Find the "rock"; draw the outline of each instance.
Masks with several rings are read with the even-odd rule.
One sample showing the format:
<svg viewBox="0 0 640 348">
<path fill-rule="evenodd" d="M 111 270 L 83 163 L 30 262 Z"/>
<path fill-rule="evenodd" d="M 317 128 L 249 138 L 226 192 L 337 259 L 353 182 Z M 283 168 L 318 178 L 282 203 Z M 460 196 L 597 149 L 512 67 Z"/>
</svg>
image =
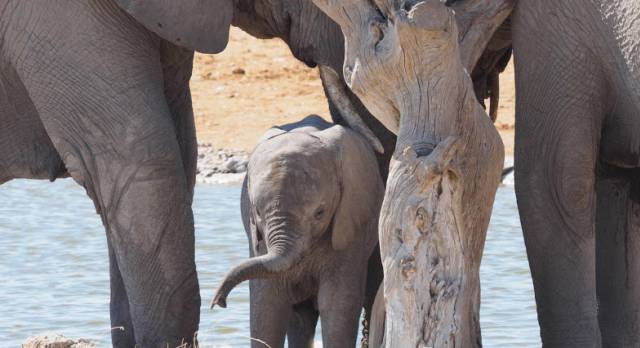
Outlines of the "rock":
<svg viewBox="0 0 640 348">
<path fill-rule="evenodd" d="M 232 73 L 238 75 L 243 75 L 247 72 L 242 68 L 237 68 L 233 70 Z"/>
<path fill-rule="evenodd" d="M 242 184 L 244 179 L 245 175 L 244 173 L 228 174 L 213 174 L 213 173 L 206 177 L 199 177 L 198 180 L 199 183 L 207 184 L 224 185 L 229 185 L 236 186 Z"/>
<path fill-rule="evenodd" d="M 210 144 L 200 144 L 198 150 L 197 181 L 201 183 L 209 183 L 221 181 L 219 175 L 226 174 L 241 174 L 246 172 L 248 162 L 249 154 L 245 151 L 229 149 L 216 149 Z M 217 179 L 212 180 L 213 176 Z"/>
<path fill-rule="evenodd" d="M 248 161 L 247 159 L 239 159 L 234 167 L 234 173 L 243 173 L 247 171 L 247 167 Z"/>
<path fill-rule="evenodd" d="M 85 339 L 77 339 L 77 340 L 66 338 L 65 336 L 58 334 L 46 334 L 44 335 L 30 337 L 22 344 L 22 348 L 94 348 L 97 346 L 89 340 Z"/>
<path fill-rule="evenodd" d="M 238 162 L 235 158 L 232 157 L 228 159 L 223 163 L 223 172 L 226 173 L 234 173 L 234 170 Z"/>
</svg>

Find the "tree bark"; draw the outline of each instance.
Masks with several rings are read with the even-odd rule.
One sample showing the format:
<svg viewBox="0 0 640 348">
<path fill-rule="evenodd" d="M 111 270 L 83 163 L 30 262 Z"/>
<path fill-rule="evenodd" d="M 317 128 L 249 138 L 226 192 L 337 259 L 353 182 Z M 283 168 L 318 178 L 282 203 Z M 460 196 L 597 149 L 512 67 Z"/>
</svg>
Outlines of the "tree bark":
<svg viewBox="0 0 640 348">
<path fill-rule="evenodd" d="M 464 0 L 454 4 L 459 10 L 472 9 L 475 15 L 456 14 L 439 0 L 407 1 L 385 0 L 313 0 L 316 4 L 341 26 L 346 39 L 345 80 L 372 113 L 398 135 L 397 147 L 392 159 L 379 226 L 381 251 L 384 268 L 384 296 L 386 303 L 385 347 L 481 347 L 479 316 L 480 293 L 479 267 L 493 202 L 500 179 L 504 156 L 503 144 L 490 120 L 474 96 L 472 83 L 468 74 L 495 30 L 506 16 L 504 8 L 510 9 L 510 0 Z M 458 35 L 456 17 L 466 19 L 465 35 Z M 479 11 L 485 3 L 487 12 Z M 461 48 L 468 58 L 461 58 Z"/>
</svg>

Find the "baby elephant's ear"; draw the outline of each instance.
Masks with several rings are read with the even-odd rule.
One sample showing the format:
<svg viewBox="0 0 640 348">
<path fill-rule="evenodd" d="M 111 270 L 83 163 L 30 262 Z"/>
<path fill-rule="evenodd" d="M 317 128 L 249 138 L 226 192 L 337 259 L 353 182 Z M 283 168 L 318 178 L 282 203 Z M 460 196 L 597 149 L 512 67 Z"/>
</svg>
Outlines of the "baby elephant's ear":
<svg viewBox="0 0 640 348">
<path fill-rule="evenodd" d="M 384 193 L 384 188 L 378 167 L 377 161 L 373 151 L 361 137 L 352 131 L 340 126 L 335 126 L 331 128 L 339 128 L 340 137 L 337 155 L 341 187 L 340 201 L 334 216 L 332 236 L 332 245 L 335 250 L 342 250 L 357 241 L 364 241 L 364 234 L 371 233 L 371 228 L 374 232 L 378 222 L 378 216 Z"/>
<path fill-rule="evenodd" d="M 258 232 L 257 227 L 252 214 L 251 204 L 248 193 L 248 177 L 245 175 L 242 186 L 241 195 L 241 216 L 243 224 L 245 231 L 250 237 L 251 258 L 258 255 Z"/>
<path fill-rule="evenodd" d="M 233 15 L 233 0 L 117 0 L 118 5 L 149 30 L 157 34 L 161 37 L 179 46 L 205 53 L 218 53 L 224 50 L 228 42 L 229 30 Z"/>
<path fill-rule="evenodd" d="M 287 131 L 281 128 L 277 127 L 273 127 L 268 130 L 258 139 L 257 144 L 264 142 L 281 135 L 287 133 Z"/>
</svg>

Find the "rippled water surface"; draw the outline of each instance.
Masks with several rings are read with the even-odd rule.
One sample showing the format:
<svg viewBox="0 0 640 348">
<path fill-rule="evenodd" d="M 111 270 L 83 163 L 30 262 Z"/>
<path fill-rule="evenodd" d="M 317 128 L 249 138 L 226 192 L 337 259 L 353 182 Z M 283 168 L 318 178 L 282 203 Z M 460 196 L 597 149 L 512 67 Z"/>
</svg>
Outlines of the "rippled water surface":
<svg viewBox="0 0 640 348">
<path fill-rule="evenodd" d="M 104 230 L 91 202 L 80 188 L 68 179 L 53 183 L 33 181 L 12 181 L 0 187 L 0 325 L 0 346 L 17 347 L 29 336 L 46 332 L 58 332 L 74 338 L 90 338 L 102 347 L 110 344 L 108 262 Z M 484 347 L 540 347 L 533 294 L 517 212 L 513 187 L 505 186 L 499 189 L 481 269 L 482 291 L 481 323 Z M 209 186 L 197 186 L 194 207 L 196 223 L 196 256 L 203 301 L 200 333 L 201 343 L 208 347 L 248 347 L 248 289 L 245 283 L 241 285 L 229 297 L 229 308 L 210 311 L 207 306 L 217 283 L 234 262 L 249 253 L 239 214 L 239 187 Z"/>
</svg>

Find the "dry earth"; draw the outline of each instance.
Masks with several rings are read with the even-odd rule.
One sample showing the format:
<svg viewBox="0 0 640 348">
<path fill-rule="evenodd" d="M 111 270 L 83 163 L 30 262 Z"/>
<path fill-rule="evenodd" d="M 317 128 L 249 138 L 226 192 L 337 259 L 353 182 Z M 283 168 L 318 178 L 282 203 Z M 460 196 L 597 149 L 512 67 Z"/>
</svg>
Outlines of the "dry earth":
<svg viewBox="0 0 640 348">
<path fill-rule="evenodd" d="M 309 114 L 316 114 L 329 119 L 328 107 L 316 69 L 311 69 L 293 58 L 287 46 L 280 40 L 262 40 L 256 39 L 236 28 L 232 28 L 230 44 L 223 53 L 216 55 L 196 54 L 193 77 L 191 83 L 199 143 L 208 143 L 215 148 L 229 148 L 250 151 L 261 134 L 271 126 L 296 121 Z M 513 149 L 514 103 L 513 70 L 511 65 L 501 77 L 501 101 L 497 125 L 505 143 L 507 154 L 512 154 Z"/>
</svg>

